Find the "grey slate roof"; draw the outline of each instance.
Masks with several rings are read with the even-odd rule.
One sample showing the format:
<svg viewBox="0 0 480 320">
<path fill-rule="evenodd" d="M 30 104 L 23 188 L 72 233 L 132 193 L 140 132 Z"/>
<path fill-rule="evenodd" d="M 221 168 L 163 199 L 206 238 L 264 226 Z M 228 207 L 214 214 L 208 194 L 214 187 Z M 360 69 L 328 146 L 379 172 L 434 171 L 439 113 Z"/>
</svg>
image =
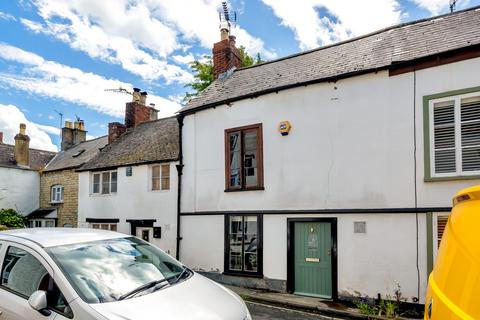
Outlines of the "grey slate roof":
<svg viewBox="0 0 480 320">
<path fill-rule="evenodd" d="M 78 171 L 97 170 L 123 166 L 166 161 L 174 161 L 178 159 L 179 147 L 179 134 L 178 123 L 176 117 L 171 117 L 152 121 L 145 122 L 140 124 L 134 129 L 128 131 L 113 142 L 104 148 L 92 159 L 79 168 Z"/>
<path fill-rule="evenodd" d="M 48 164 L 44 170 L 45 172 L 77 168 L 79 167 L 97 155 L 100 151 L 108 142 L 108 136 L 104 136 L 98 138 L 82 142 L 64 151 L 59 152 Z"/>
<path fill-rule="evenodd" d="M 476 7 L 450 14 L 417 21 L 388 28 L 371 34 L 328 46 L 290 56 L 277 60 L 246 68 L 237 69 L 228 77 L 216 80 L 197 97 L 191 100 L 179 113 L 185 113 L 192 112 L 197 109 L 218 105 L 252 96 L 259 95 L 306 83 L 331 79 L 336 77 L 352 75 L 387 68 L 393 64 L 400 62 L 405 62 L 453 50 L 480 44 L 480 7 Z"/>
<path fill-rule="evenodd" d="M 37 171 L 45 167 L 46 164 L 54 157 L 56 153 L 54 152 L 47 151 L 35 149 L 30 148 L 29 153 L 29 164 L 30 164 L 28 168 L 21 166 L 17 165 L 14 159 L 14 146 L 8 144 L 0 143 L 0 167 L 4 167 L 22 169 L 28 169 Z"/>
</svg>

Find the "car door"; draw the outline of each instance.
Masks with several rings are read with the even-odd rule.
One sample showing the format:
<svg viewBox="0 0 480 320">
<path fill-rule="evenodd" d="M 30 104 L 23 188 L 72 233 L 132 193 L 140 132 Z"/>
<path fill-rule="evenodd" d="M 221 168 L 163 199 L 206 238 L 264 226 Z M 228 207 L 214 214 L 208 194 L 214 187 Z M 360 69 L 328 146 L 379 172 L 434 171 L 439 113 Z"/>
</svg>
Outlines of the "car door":
<svg viewBox="0 0 480 320">
<path fill-rule="evenodd" d="M 4 242 L 2 246 L 3 254 L 2 259 L 0 279 L 0 312 L 1 310 L 0 320 L 24 320 L 71 319 L 73 315 L 62 294 L 53 280 L 53 270 L 37 252 L 27 247 L 20 244 Z M 29 305 L 28 300 L 31 294 L 38 290 L 42 290 L 47 292 L 47 301 L 50 314 L 44 315 L 34 309 Z"/>
</svg>

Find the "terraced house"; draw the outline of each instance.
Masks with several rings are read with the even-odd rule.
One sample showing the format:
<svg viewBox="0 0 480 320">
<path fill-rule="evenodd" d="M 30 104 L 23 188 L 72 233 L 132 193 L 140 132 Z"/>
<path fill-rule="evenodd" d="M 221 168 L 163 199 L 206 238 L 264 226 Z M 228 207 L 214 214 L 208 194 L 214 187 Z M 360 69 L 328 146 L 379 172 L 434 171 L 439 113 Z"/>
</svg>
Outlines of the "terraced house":
<svg viewBox="0 0 480 320">
<path fill-rule="evenodd" d="M 214 63 L 218 79 L 198 97 L 190 101 L 180 112 L 181 136 L 180 165 L 183 169 L 181 198 L 180 259 L 188 265 L 219 281 L 325 298 L 349 298 L 357 293 L 371 297 L 392 295 L 398 284 L 409 302 L 421 302 L 434 259 L 443 221 L 451 209 L 451 197 L 458 190 L 480 182 L 480 8 L 476 8 L 396 26 L 357 38 L 250 67 L 234 69 L 240 65 L 234 38 L 222 29 L 222 40 L 214 46 Z"/>
<path fill-rule="evenodd" d="M 175 117 L 157 119 L 157 110 L 146 105 L 146 93 L 141 93 L 135 88 L 132 102 L 126 103 L 125 123 L 109 123 L 108 144 L 94 157 L 77 170 L 79 174 L 79 226 L 119 231 L 128 234 L 135 235 L 155 244 L 170 254 L 175 255 L 177 227 L 177 171 L 176 166 L 178 162 L 178 123 Z"/>
<path fill-rule="evenodd" d="M 83 121 L 76 121 L 74 122 L 66 121 L 62 133 L 61 151 L 53 158 L 41 172 L 40 181 L 40 208 L 29 215 L 30 227 L 44 227 L 48 226 L 69 227 L 73 227 L 77 226 L 78 216 L 78 173 L 75 171 L 86 162 L 96 156 L 107 143 L 107 138 L 106 136 L 91 140 L 86 140 L 86 130 Z"/>
</svg>

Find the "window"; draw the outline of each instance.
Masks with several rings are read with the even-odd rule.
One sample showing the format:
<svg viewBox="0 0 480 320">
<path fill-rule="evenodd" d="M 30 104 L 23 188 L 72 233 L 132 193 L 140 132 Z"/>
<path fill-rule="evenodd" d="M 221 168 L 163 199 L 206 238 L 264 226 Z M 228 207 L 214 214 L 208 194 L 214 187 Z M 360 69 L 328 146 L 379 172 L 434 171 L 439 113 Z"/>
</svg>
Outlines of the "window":
<svg viewBox="0 0 480 320">
<path fill-rule="evenodd" d="M 151 166 L 151 190 L 169 190 L 170 188 L 170 165 L 168 164 L 164 164 L 160 165 L 155 165 Z"/>
<path fill-rule="evenodd" d="M 108 194 L 117 192 L 117 171 L 106 171 L 108 172 L 96 173 L 93 174 L 92 193 L 95 194 Z"/>
<path fill-rule="evenodd" d="M 239 273 L 249 275 L 262 275 L 262 222 L 261 215 L 226 215 L 226 223 L 225 228 L 226 232 L 225 239 L 225 273 Z"/>
<path fill-rule="evenodd" d="M 14 247 L 9 247 L 4 261 L 1 276 L 1 286 L 14 293 L 26 299 L 28 299 L 32 293 L 38 290 L 42 290 L 47 292 L 47 302 L 48 308 L 68 317 L 73 317 L 72 312 L 63 295 L 43 265 L 32 255 L 24 250 Z"/>
<path fill-rule="evenodd" d="M 51 203 L 62 203 L 64 198 L 64 187 L 61 185 L 55 185 L 51 187 Z"/>
<path fill-rule="evenodd" d="M 55 220 L 53 219 L 33 219 L 28 221 L 28 227 L 32 228 L 51 227 L 55 227 Z"/>
<path fill-rule="evenodd" d="M 429 121 L 430 149 L 431 177 L 438 178 L 445 177 L 468 176 L 480 174 L 480 95 L 476 93 L 430 100 L 429 105 Z"/>
<path fill-rule="evenodd" d="M 225 177 L 226 191 L 241 190 L 254 190 L 263 189 L 263 156 L 262 133 L 262 124 L 257 124 L 249 126 L 225 130 L 225 152 L 226 156 L 225 163 Z"/>
<path fill-rule="evenodd" d="M 108 230 L 113 231 L 117 231 L 117 224 L 101 223 L 93 223 L 89 225 L 92 227 L 90 228 L 97 229 Z"/>
</svg>

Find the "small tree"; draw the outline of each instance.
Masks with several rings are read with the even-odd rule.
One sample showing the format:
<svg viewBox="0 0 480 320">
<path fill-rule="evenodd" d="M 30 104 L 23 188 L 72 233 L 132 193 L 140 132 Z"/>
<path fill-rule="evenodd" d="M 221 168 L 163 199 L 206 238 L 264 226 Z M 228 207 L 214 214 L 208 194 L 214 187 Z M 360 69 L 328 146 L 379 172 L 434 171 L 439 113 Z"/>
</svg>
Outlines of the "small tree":
<svg viewBox="0 0 480 320">
<path fill-rule="evenodd" d="M 197 60 L 190 63 L 190 67 L 194 74 L 194 81 L 186 85 L 186 87 L 190 87 L 194 91 L 185 93 L 184 101 L 187 101 L 192 98 L 196 96 L 209 86 L 214 80 L 214 75 L 213 60 L 212 56 L 205 55 L 202 60 Z M 241 67 L 246 67 L 264 62 L 262 59 L 260 54 L 258 53 L 255 58 L 249 55 L 246 50 L 244 46 L 239 46 L 240 56 L 242 60 Z"/>
<path fill-rule="evenodd" d="M 25 227 L 25 223 L 26 219 L 21 215 L 14 210 L 12 209 L 0 209 L 0 225 L 1 225 L 8 228 L 21 228 Z"/>
</svg>

